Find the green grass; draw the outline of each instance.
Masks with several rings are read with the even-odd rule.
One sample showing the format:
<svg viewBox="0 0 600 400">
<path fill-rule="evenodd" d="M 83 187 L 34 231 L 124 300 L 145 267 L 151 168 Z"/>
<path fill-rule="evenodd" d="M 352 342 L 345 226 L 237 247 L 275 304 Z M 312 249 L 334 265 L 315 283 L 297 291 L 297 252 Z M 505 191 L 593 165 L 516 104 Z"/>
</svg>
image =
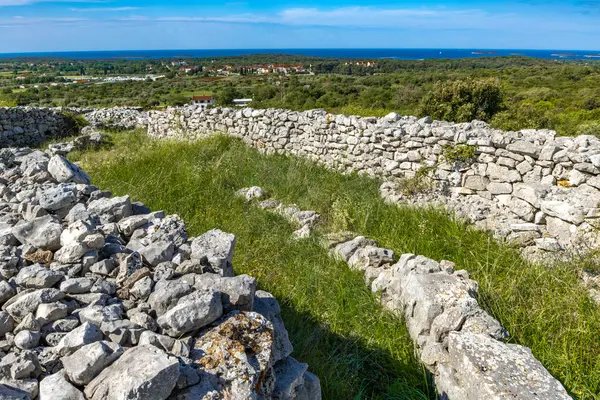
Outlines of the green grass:
<svg viewBox="0 0 600 400">
<path fill-rule="evenodd" d="M 116 134 L 114 148 L 98 152 L 73 154 L 72 158 L 81 160 L 95 184 L 119 194 L 127 193 L 153 208 L 180 214 L 194 235 L 216 227 L 236 234 L 238 239 L 234 262 L 236 272 L 256 276 L 260 286 L 274 294 L 282 305 L 284 320 L 295 348 L 294 356 L 306 363 L 320 377 L 325 399 L 407 399 L 434 398 L 435 394 L 423 370 L 415 360 L 412 345 L 402 321 L 381 310 L 358 274 L 352 272 L 342 263 L 333 261 L 314 239 L 304 242 L 295 242 L 288 239 L 294 228 L 278 217 L 233 198 L 233 192 L 241 187 L 257 185 L 279 200 L 321 212 L 325 227 L 349 228 L 370 237 L 399 254 L 406 252 L 455 261 L 459 268 L 467 269 L 480 285 L 480 301 L 512 334 L 512 341 L 532 348 L 534 354 L 578 399 L 599 399 L 600 385 L 600 309 L 592 303 L 578 281 L 577 272 L 581 265 L 573 263 L 550 268 L 525 263 L 514 249 L 499 246 L 485 234 L 451 219 L 441 210 L 404 208 L 387 205 L 378 197 L 378 181 L 354 175 L 341 175 L 304 160 L 281 156 L 264 156 L 235 139 L 218 137 L 196 143 L 154 142 L 138 135 Z"/>
</svg>

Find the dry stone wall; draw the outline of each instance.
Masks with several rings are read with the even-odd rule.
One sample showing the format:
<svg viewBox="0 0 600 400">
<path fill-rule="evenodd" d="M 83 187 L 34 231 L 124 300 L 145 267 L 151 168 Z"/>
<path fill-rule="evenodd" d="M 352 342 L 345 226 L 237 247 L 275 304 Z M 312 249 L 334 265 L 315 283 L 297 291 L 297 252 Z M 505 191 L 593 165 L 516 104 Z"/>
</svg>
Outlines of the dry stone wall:
<svg viewBox="0 0 600 400">
<path fill-rule="evenodd" d="M 292 346 L 280 315 L 279 305 L 273 296 L 257 289 L 255 279 L 246 275 L 234 276 L 232 260 L 236 239 L 234 235 L 215 229 L 196 237 L 189 237 L 183 219 L 152 210 L 126 196 L 116 197 L 91 185 L 89 175 L 60 155 L 27 148 L 4 148 L 0 155 L 0 399 L 159 400 L 236 399 L 320 400 L 321 392 L 318 378 L 306 370 L 308 365 L 291 358 Z"/>
<path fill-rule="evenodd" d="M 22 107 L 14 108 L 0 108 L 0 148 L 14 146 L 37 146 L 48 139 L 67 136 L 70 132 L 74 133 L 72 120 L 67 117 L 56 110 L 42 108 Z"/>
<path fill-rule="evenodd" d="M 12 108 L 0 108 L 0 148 L 15 146 L 26 146 L 35 147 L 47 140 L 77 135 L 78 128 L 71 117 L 75 115 L 83 115 L 90 125 L 96 128 L 119 130 L 133 129 L 147 126 L 146 113 L 139 108 L 120 107 L 105 109 L 57 108 L 16 107 Z"/>
<path fill-rule="evenodd" d="M 476 225 L 525 248 L 525 254 L 533 256 L 548 256 L 564 250 L 581 253 L 600 246 L 600 236 L 597 232 L 600 215 L 600 140 L 594 136 L 556 137 L 555 132 L 546 130 L 524 130 L 517 132 L 506 132 L 492 128 L 480 121 L 459 124 L 406 117 L 393 114 L 378 119 L 329 114 L 320 110 L 302 112 L 274 109 L 237 109 L 217 108 L 204 111 L 193 106 L 148 112 L 148 135 L 155 138 L 196 139 L 220 132 L 242 138 L 246 143 L 267 153 L 284 153 L 307 158 L 343 172 L 359 172 L 383 178 L 386 182 L 381 189 L 382 196 L 390 202 L 442 203 Z M 427 175 L 433 182 L 434 191 L 416 196 L 403 195 L 404 179 Z M 456 153 L 473 154 L 473 158 L 448 160 L 452 149 Z"/>
<path fill-rule="evenodd" d="M 329 251 L 330 255 L 348 264 L 351 269 L 362 272 L 366 284 L 374 293 L 379 294 L 383 306 L 402 316 L 406 323 L 420 359 L 433 376 L 440 399 L 479 400 L 483 398 L 533 400 L 566 400 L 571 398 L 559 381 L 555 379 L 533 355 L 530 349 L 519 345 L 506 343 L 510 335 L 500 323 L 479 306 L 478 299 L 478 285 L 465 270 L 456 270 L 456 266 L 450 261 L 437 262 L 422 256 L 402 254 L 397 261 L 393 250 L 378 247 L 375 241 L 351 232 L 335 232 L 322 234 L 322 243 Z M 239 190 L 236 195 L 265 210 L 279 214 L 296 226 L 302 227 L 292 235 L 299 240 L 308 237 L 319 222 L 318 214 L 313 211 L 304 211 L 293 205 L 285 205 L 274 199 L 263 200 L 265 193 L 259 186 Z"/>
</svg>

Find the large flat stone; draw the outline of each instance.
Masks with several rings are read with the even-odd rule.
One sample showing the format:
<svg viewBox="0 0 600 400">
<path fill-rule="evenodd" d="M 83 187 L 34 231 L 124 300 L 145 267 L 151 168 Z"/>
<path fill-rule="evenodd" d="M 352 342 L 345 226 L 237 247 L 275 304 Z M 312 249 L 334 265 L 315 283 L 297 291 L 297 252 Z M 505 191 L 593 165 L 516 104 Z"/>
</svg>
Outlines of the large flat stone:
<svg viewBox="0 0 600 400">
<path fill-rule="evenodd" d="M 115 362 L 103 371 L 86 386 L 85 393 L 89 400 L 166 400 L 173 390 L 179 377 L 179 364 L 176 358 L 168 356 L 166 353 L 151 345 L 141 345 L 128 350 Z"/>
</svg>

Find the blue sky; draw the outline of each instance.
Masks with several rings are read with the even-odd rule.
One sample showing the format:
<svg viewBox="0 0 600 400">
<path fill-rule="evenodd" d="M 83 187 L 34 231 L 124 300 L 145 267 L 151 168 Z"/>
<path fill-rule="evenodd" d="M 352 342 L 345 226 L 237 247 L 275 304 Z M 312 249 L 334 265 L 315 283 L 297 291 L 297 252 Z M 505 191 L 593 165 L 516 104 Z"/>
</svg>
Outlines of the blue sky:
<svg viewBox="0 0 600 400">
<path fill-rule="evenodd" d="M 0 0 L 0 52 L 147 49 L 282 48 L 488 48 L 600 50 L 600 0 L 558 0 L 418 1 L 345 1 L 337 0 L 269 1 L 117 0 Z"/>
</svg>

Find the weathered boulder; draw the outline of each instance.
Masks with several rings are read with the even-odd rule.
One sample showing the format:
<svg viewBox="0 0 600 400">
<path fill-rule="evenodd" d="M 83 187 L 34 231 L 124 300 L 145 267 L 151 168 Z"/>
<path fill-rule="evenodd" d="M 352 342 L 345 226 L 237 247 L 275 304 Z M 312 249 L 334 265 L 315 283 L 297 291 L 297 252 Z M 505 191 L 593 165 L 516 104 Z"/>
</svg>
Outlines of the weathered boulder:
<svg viewBox="0 0 600 400">
<path fill-rule="evenodd" d="M 56 250 L 60 248 L 60 238 L 62 231 L 62 227 L 53 216 L 47 215 L 28 221 L 24 220 L 16 224 L 12 229 L 12 233 L 21 243 L 45 250 Z"/>
<path fill-rule="evenodd" d="M 208 232 L 194 239 L 191 246 L 191 255 L 192 259 L 200 260 L 206 258 L 215 271 L 213 271 L 223 276 L 233 276 L 232 260 L 235 243 L 235 236 L 216 229 Z"/>
<path fill-rule="evenodd" d="M 157 322 L 168 334 L 174 337 L 178 337 L 186 333 L 194 331 L 203 327 L 213 322 L 221 316 L 223 312 L 223 308 L 220 293 L 213 290 L 203 292 L 196 291 L 181 298 L 176 305 L 164 314 L 157 318 Z"/>
<path fill-rule="evenodd" d="M 90 178 L 83 170 L 60 155 L 55 155 L 50 160 L 48 164 L 48 171 L 52 176 L 55 179 L 59 182 L 71 182 L 79 184 L 90 184 Z"/>
<path fill-rule="evenodd" d="M 99 341 L 84 346 L 69 356 L 62 357 L 61 361 L 70 381 L 78 385 L 86 385 L 100 373 L 105 368 L 117 359 L 123 354 L 123 348 L 119 345 L 115 343 L 106 341 Z"/>
<path fill-rule="evenodd" d="M 527 348 L 518 345 L 502 343 L 486 335 L 463 332 L 449 332 L 448 347 L 449 363 L 439 370 L 441 378 L 436 380 L 438 391 L 451 399 L 455 398 L 474 399 L 488 398 L 501 399 L 531 399 L 566 400 L 571 398 L 559 382 L 553 378 Z"/>
<path fill-rule="evenodd" d="M 54 374 L 47 376 L 40 382 L 39 391 L 39 400 L 85 400 L 85 395 L 68 381 L 65 371 L 62 370 Z"/>
<path fill-rule="evenodd" d="M 57 354 L 64 356 L 72 354 L 84 346 L 88 344 L 102 340 L 103 336 L 99 328 L 95 325 L 85 322 L 82 325 L 66 334 L 54 349 Z"/>
<path fill-rule="evenodd" d="M 164 400 L 168 398 L 175 386 L 179 377 L 179 364 L 176 358 L 169 356 L 154 346 L 146 345 L 141 345 L 128 350 L 116 361 L 104 370 L 86 386 L 85 393 L 89 400 Z"/>
</svg>

